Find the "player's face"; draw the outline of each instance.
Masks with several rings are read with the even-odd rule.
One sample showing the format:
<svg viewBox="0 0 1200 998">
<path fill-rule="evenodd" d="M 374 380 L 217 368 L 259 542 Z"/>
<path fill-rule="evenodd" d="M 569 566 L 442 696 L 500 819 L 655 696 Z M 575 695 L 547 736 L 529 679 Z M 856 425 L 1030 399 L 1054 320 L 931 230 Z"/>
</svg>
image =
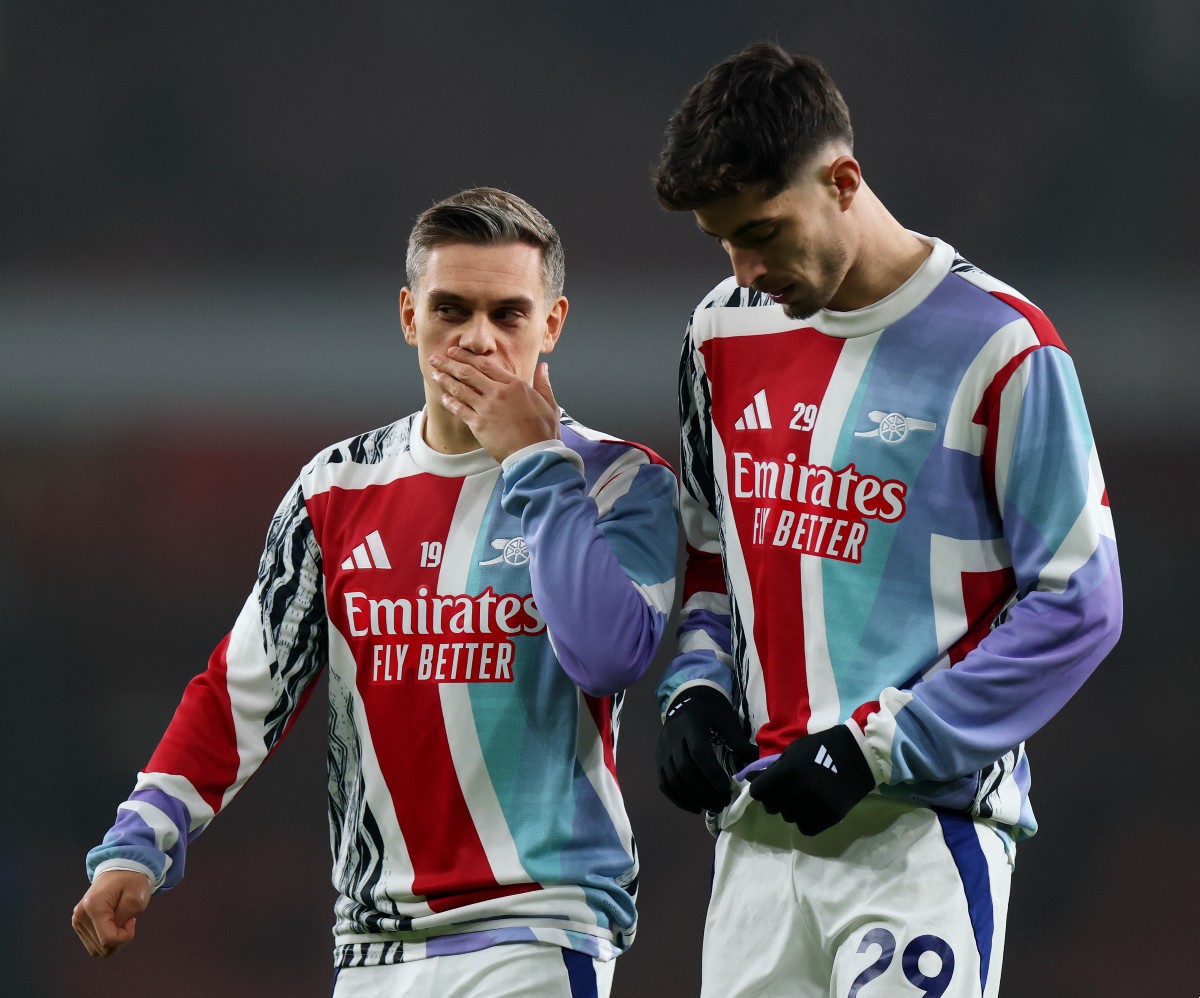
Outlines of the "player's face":
<svg viewBox="0 0 1200 998">
<path fill-rule="evenodd" d="M 429 250 L 419 289 L 403 288 L 400 298 L 401 319 L 406 341 L 417 348 L 428 399 L 437 400 L 443 391 L 431 379 L 430 356 L 457 346 L 478 356 L 486 357 L 528 383 L 532 383 L 539 356 L 554 349 L 568 305 L 564 296 L 547 304 L 541 272 L 541 250 L 523 243 L 482 246 L 450 242 Z"/>
<path fill-rule="evenodd" d="M 696 209 L 694 213 L 701 230 L 719 239 L 729 256 L 739 286 L 756 288 L 783 306 L 786 315 L 799 320 L 832 305 L 849 269 L 851 256 L 847 242 L 844 202 L 835 185 L 814 174 L 805 176 L 779 194 L 768 199 L 759 187 L 749 187 L 730 198 Z"/>
</svg>

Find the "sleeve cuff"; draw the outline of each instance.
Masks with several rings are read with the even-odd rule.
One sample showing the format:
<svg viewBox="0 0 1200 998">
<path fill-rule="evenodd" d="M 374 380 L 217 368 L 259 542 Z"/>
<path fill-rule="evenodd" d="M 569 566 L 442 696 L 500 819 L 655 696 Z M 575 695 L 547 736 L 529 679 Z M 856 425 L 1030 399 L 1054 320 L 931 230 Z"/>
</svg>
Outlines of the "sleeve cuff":
<svg viewBox="0 0 1200 998">
<path fill-rule="evenodd" d="M 852 717 L 842 724 L 851 731 L 860 750 L 875 780 L 877 787 L 887 782 L 864 732 Z"/>
<path fill-rule="evenodd" d="M 582 457 L 575 451 L 558 439 L 548 439 L 543 441 L 528 445 L 505 458 L 501 465 L 503 471 L 507 472 L 514 465 L 525 458 L 539 454 L 544 451 L 549 451 L 557 454 L 569 461 L 583 474 L 584 466 Z"/>
<path fill-rule="evenodd" d="M 660 713 L 660 722 L 665 718 L 675 700 L 686 690 L 702 686 L 710 687 L 717 690 L 732 704 L 729 692 L 718 683 L 705 679 L 690 679 L 676 688 L 662 705 Z"/>
<path fill-rule="evenodd" d="M 100 863 L 91 874 L 91 882 L 95 882 L 98 877 L 105 873 L 118 870 L 143 873 L 150 881 L 155 891 L 161 886 L 161 881 L 156 881 L 153 871 L 144 865 L 132 860 L 124 859 L 111 859 Z"/>
</svg>

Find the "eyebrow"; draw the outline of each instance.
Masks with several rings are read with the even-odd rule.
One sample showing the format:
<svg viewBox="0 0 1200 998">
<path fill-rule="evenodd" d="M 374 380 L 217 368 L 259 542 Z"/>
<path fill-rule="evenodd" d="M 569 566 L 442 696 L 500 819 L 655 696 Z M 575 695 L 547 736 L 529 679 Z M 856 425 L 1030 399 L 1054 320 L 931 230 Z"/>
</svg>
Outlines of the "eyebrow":
<svg viewBox="0 0 1200 998">
<path fill-rule="evenodd" d="M 452 291 L 441 289 L 431 289 L 426 296 L 428 302 L 434 306 L 442 304 L 453 304 L 472 305 L 473 301 Z M 518 308 L 526 310 L 532 310 L 536 304 L 534 300 L 528 296 L 518 295 L 509 297 L 496 301 L 488 302 L 488 308 Z"/>
<path fill-rule="evenodd" d="M 702 233 L 717 239 L 734 239 L 746 233 L 755 228 L 771 223 L 778 222 L 777 218 L 768 216 L 749 220 L 743 223 L 728 236 L 722 236 L 705 228 L 697 222 L 697 226 Z"/>
</svg>

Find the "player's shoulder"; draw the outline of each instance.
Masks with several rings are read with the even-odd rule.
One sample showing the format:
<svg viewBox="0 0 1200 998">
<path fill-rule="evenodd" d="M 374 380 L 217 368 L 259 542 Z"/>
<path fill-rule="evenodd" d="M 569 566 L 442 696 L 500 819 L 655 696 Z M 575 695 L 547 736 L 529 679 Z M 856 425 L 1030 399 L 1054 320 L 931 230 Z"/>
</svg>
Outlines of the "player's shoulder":
<svg viewBox="0 0 1200 998">
<path fill-rule="evenodd" d="M 595 429 L 579 422 L 564 411 L 559 419 L 564 442 L 583 457 L 585 465 L 597 464 L 610 465 L 616 461 L 630 465 L 643 465 L 661 467 L 674 474 L 670 464 L 651 448 L 646 445 Z"/>
<path fill-rule="evenodd" d="M 956 252 L 946 282 L 971 304 L 973 312 L 990 326 L 1021 339 L 1030 338 L 1033 345 L 1050 346 L 1066 349 L 1049 317 L 1033 301 L 1010 285 L 978 267 Z"/>
<path fill-rule="evenodd" d="M 694 311 L 694 315 L 699 314 L 709 309 L 769 307 L 776 305 L 767 295 L 752 288 L 739 286 L 734 276 L 730 276 L 719 283 L 701 300 Z"/>
<path fill-rule="evenodd" d="M 998 310 L 998 314 L 1003 314 L 1003 306 L 1007 304 L 1007 299 L 1017 299 L 1028 302 L 1027 298 L 1010 285 L 999 279 L 976 265 L 957 252 L 952 250 L 952 257 L 946 281 L 960 290 L 962 294 L 976 297 L 979 307 L 987 307 L 989 302 Z"/>
<path fill-rule="evenodd" d="M 414 413 L 386 425 L 345 438 L 322 449 L 307 463 L 301 473 L 302 479 L 335 474 L 340 466 L 367 466 L 381 464 L 407 451 L 418 413 Z"/>
<path fill-rule="evenodd" d="M 689 318 L 684 343 L 685 350 L 699 348 L 707 341 L 714 338 L 747 335 L 796 327 L 801 324 L 798 320 L 788 318 L 780 305 L 761 292 L 738 284 L 735 278 L 729 277 L 718 284 L 699 303 Z"/>
</svg>

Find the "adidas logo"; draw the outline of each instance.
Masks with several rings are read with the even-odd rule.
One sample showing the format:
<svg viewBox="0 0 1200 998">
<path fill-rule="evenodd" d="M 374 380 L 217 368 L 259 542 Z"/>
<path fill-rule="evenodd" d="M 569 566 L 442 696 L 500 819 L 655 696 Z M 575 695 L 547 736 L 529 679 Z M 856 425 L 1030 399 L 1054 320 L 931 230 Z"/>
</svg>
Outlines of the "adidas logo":
<svg viewBox="0 0 1200 998">
<path fill-rule="evenodd" d="M 818 764 L 836 774 L 838 771 L 831 756 L 824 745 L 822 744 L 819 749 L 814 761 Z"/>
<path fill-rule="evenodd" d="M 737 419 L 734 425 L 737 430 L 771 429 L 772 425 L 765 388 L 754 395 L 753 402 L 744 409 L 743 416 Z"/>
<path fill-rule="evenodd" d="M 352 554 L 341 563 L 341 568 L 345 570 L 351 570 L 355 568 L 366 569 L 373 568 L 388 569 L 392 567 L 378 531 L 373 531 L 365 537 L 365 542 L 358 545 L 353 549 Z"/>
</svg>

